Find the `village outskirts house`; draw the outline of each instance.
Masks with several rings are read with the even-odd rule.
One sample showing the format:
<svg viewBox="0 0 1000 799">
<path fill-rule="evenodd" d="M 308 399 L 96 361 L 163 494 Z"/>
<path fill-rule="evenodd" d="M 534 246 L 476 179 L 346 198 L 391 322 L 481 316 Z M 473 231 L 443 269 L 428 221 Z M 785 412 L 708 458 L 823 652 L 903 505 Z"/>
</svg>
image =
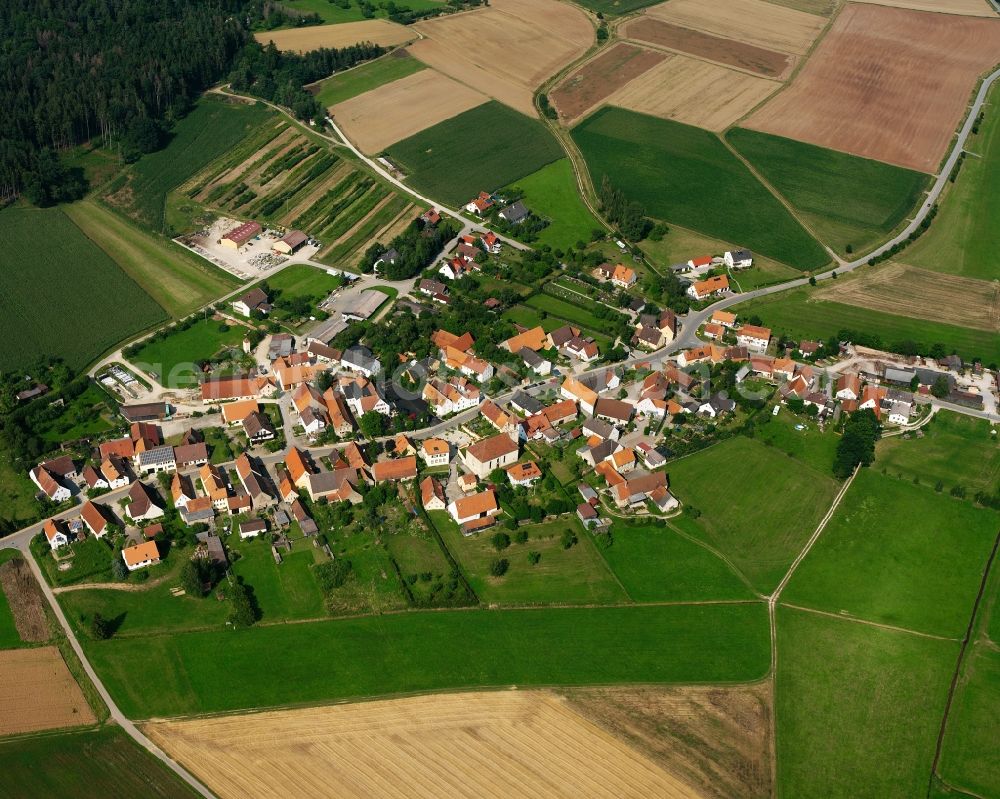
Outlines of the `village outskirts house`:
<svg viewBox="0 0 1000 799">
<path fill-rule="evenodd" d="M 725 251 L 723 258 L 725 265 L 730 269 L 737 269 L 735 270 L 750 268 L 753 263 L 753 257 L 751 252 L 746 249 Z"/>
<path fill-rule="evenodd" d="M 231 303 L 234 310 L 245 317 L 250 318 L 253 312 L 259 312 L 266 316 L 271 310 L 267 295 L 263 290 L 258 287 L 250 290 Z"/>
<path fill-rule="evenodd" d="M 496 515 L 500 512 L 495 493 L 490 488 L 479 493 L 452 501 L 448 506 L 448 511 L 452 518 L 461 528 L 463 534 L 467 536 L 479 530 L 492 524 Z"/>
<path fill-rule="evenodd" d="M 122 558 L 127 568 L 130 572 L 160 563 L 160 557 L 157 544 L 155 540 L 150 540 L 122 549 Z"/>
</svg>

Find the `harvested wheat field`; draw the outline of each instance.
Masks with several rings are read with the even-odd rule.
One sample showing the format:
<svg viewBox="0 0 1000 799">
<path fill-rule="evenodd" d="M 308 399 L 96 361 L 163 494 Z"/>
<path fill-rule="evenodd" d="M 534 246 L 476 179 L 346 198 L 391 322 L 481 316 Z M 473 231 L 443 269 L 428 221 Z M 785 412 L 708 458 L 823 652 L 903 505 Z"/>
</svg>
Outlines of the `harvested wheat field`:
<svg viewBox="0 0 1000 799">
<path fill-rule="evenodd" d="M 979 75 L 994 65 L 1000 55 L 1000 20 L 912 11 L 879 6 L 850 4 L 841 12 L 830 31 L 790 86 L 751 116 L 744 126 L 925 172 L 935 172 L 965 111 Z"/>
<path fill-rule="evenodd" d="M 420 71 L 330 107 L 330 111 L 335 121 L 361 150 L 367 153 L 378 153 L 391 145 L 438 123 L 486 102 L 488 97 L 433 70 Z"/>
<path fill-rule="evenodd" d="M 800 55 L 805 54 L 827 22 L 825 18 L 760 0 L 669 0 L 647 10 L 646 15 L 665 22 L 734 40 L 734 45 L 738 42 L 745 42 L 764 48 Z"/>
<path fill-rule="evenodd" d="M 944 274 L 895 263 L 883 267 L 864 271 L 859 275 L 831 283 L 814 294 L 817 299 L 827 300 L 903 316 L 993 332 L 1000 332 L 1000 281 L 988 281 Z"/>
<path fill-rule="evenodd" d="M 57 648 L 46 647 L 0 651 L 0 735 L 6 735 L 90 724 L 97 720 Z"/>
<path fill-rule="evenodd" d="M 772 795 L 772 757 L 771 740 L 773 705 L 769 683 L 742 687 L 608 688 L 585 688 L 566 691 L 566 698 L 572 708 L 663 766 L 670 773 L 679 776 L 706 796 L 727 799 L 735 797 L 768 797 Z"/>
<path fill-rule="evenodd" d="M 571 75 L 549 94 L 549 98 L 556 108 L 562 120 L 569 124 L 587 115 L 590 111 L 632 80 L 669 57 L 665 54 L 619 42 L 587 63 Z"/>
<path fill-rule="evenodd" d="M 996 13 L 989 5 L 988 0 L 865 0 L 865 2 L 880 5 L 896 7 L 922 11 L 974 16 L 995 17 Z"/>
<path fill-rule="evenodd" d="M 765 76 L 783 79 L 791 72 L 797 60 L 794 56 L 742 42 L 728 39 L 672 24 L 652 17 L 641 17 L 627 23 L 624 29 L 625 37 L 640 42 L 696 56 L 700 58 Z"/>
<path fill-rule="evenodd" d="M 385 46 L 391 46 L 408 42 L 417 37 L 406 27 L 383 19 L 372 19 L 363 21 L 304 27 L 278 31 L 258 32 L 253 35 L 262 44 L 273 42 L 278 50 L 304 52 L 321 48 L 340 48 L 366 41 Z"/>
<path fill-rule="evenodd" d="M 742 117 L 781 86 L 778 82 L 750 75 L 686 56 L 674 55 L 628 84 L 608 99 L 609 103 L 623 108 L 712 130 L 722 130 Z"/>
<path fill-rule="evenodd" d="M 18 635 L 24 643 L 37 643 L 50 639 L 50 633 L 44 605 L 44 598 L 32 572 L 25 560 L 17 558 L 0 565 L 0 588 L 7 599 Z"/>
<path fill-rule="evenodd" d="M 611 797 L 658 797 L 678 799 L 701 795 L 605 731 L 582 718 L 561 699 L 543 692 L 499 692 L 439 695 L 318 708 L 148 724 L 144 730 L 151 739 L 195 773 L 220 797 L 398 797 Z"/>
<path fill-rule="evenodd" d="M 533 93 L 536 88 L 566 65 L 583 55 L 594 41 L 594 30 L 583 11 L 569 3 L 556 0 L 491 0 L 489 7 L 421 22 L 411 26 L 425 36 L 407 49 L 410 54 L 426 64 L 523 113 L 534 116 Z"/>
</svg>

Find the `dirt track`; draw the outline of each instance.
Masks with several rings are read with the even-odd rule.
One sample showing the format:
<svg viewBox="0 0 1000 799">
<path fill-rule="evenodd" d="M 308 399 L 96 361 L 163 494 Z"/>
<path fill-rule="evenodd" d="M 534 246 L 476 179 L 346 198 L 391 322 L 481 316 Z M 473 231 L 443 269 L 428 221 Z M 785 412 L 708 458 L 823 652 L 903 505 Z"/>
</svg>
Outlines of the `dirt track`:
<svg viewBox="0 0 1000 799">
<path fill-rule="evenodd" d="M 220 797 L 290 797 L 436 797 L 662 797 L 666 799 L 697 799 L 701 795 L 604 730 L 580 717 L 564 700 L 543 692 L 497 692 L 437 695 L 318 708 L 149 724 L 145 732 L 162 747 L 201 776 Z"/>
<path fill-rule="evenodd" d="M 97 720 L 57 648 L 48 647 L 0 651 L 0 735 L 5 735 L 91 724 Z"/>
<path fill-rule="evenodd" d="M 1000 59 L 1000 20 L 910 11 L 881 6 L 850 4 L 840 13 L 834 25 L 789 87 L 752 116 L 745 126 L 926 172 L 935 172 L 951 140 L 978 76 Z"/>
</svg>

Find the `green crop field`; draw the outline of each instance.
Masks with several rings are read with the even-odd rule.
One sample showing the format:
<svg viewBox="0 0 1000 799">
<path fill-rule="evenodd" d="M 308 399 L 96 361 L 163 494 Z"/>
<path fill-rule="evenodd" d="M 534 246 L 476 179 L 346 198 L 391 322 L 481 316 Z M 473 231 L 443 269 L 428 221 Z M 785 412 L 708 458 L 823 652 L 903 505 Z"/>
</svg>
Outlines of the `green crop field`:
<svg viewBox="0 0 1000 799">
<path fill-rule="evenodd" d="M 832 467 L 839 438 L 830 426 L 824 431 L 820 430 L 815 419 L 796 415 L 783 408 L 775 417 L 769 412 L 758 417 L 760 423 L 756 430 L 755 437 L 765 444 L 787 453 L 823 473 L 827 473 Z M 797 425 L 802 425 L 804 429 L 796 430 Z"/>
<path fill-rule="evenodd" d="M 941 636 L 959 638 L 968 625 L 983 570 L 1000 525 L 1000 514 L 933 491 L 929 486 L 915 485 L 865 469 L 860 472 L 824 531 L 793 576 L 781 598 L 784 602 Z"/>
<path fill-rule="evenodd" d="M 197 795 L 160 761 L 142 749 L 116 725 L 101 728 L 12 739 L 0 743 L 0 771 L 4 775 L 0 787 L 0 797 L 8 798 L 45 796 L 51 799 L 106 799 L 110 797 L 143 797 L 147 799 L 191 799 Z"/>
<path fill-rule="evenodd" d="M 754 439 L 735 437 L 668 465 L 671 491 L 685 504 L 696 508 L 701 514 L 695 521 L 687 514 L 675 522 L 685 531 L 702 538 L 727 555 L 759 592 L 768 592 L 775 587 L 829 508 L 839 484 L 830 476 Z"/>
<path fill-rule="evenodd" d="M 176 319 L 192 311 L 235 289 L 240 284 L 236 278 L 176 244 L 145 232 L 94 200 L 89 199 L 64 207 L 65 212 L 87 237 L 105 252 L 130 276 Z"/>
<path fill-rule="evenodd" d="M 328 0 L 285 0 L 285 6 L 289 9 L 303 13 L 317 13 L 325 24 L 335 24 L 360 21 L 367 19 L 360 4 L 356 2 L 351 2 L 348 8 L 343 8 Z M 422 11 L 439 7 L 445 4 L 445 0 L 406 0 L 395 5 L 415 11 Z M 387 16 L 385 9 L 386 0 L 377 0 L 372 3 L 375 17 L 382 18 Z"/>
<path fill-rule="evenodd" d="M 624 14 L 635 11 L 655 4 L 661 0 L 576 0 L 578 4 L 593 11 L 605 14 Z"/>
<path fill-rule="evenodd" d="M 829 256 L 755 176 L 714 134 L 691 126 L 606 106 L 575 127 L 571 133 L 587 162 L 595 186 L 599 187 L 605 174 L 630 199 L 641 203 L 651 217 L 674 223 L 717 238 L 736 242 L 764 255 L 803 270 L 817 269 L 830 261 Z"/>
<path fill-rule="evenodd" d="M 851 799 L 858 797 L 925 797 L 939 728 L 959 647 L 957 642 L 936 640 L 781 607 L 777 611 L 776 735 L 778 796 L 787 797 L 821 797 Z"/>
<path fill-rule="evenodd" d="M 418 72 L 426 68 L 424 64 L 402 51 L 393 51 L 387 55 L 335 75 L 322 81 L 314 86 L 316 98 L 324 108 L 372 90 L 380 86 Z M 329 6 L 334 7 L 326 0 L 319 0 Z"/>
<path fill-rule="evenodd" d="M 743 682 L 762 678 L 769 666 L 767 609 L 760 603 L 703 605 L 569 608 L 495 611 L 479 610 L 417 612 L 299 624 L 262 626 L 254 629 L 124 638 L 85 643 L 89 658 L 127 716 L 134 718 L 210 712 L 416 691 L 515 685 L 704 682 Z M 295 654 L 280 661 L 280 680 L 271 669 L 260 667 L 282 652 Z M 148 690 L 148 673 L 157 673 L 157 691 Z"/>
<path fill-rule="evenodd" d="M 23 642 L 16 628 L 8 600 L 4 592 L 0 588 L 0 649 L 19 648 Z M 0 553 L 0 565 L 20 556 L 20 551 L 11 549 L 2 549 Z"/>
<path fill-rule="evenodd" d="M 511 188 L 521 193 L 528 208 L 540 217 L 549 220 L 550 224 L 538 234 L 537 245 L 547 245 L 565 250 L 576 245 L 578 241 L 589 242 L 594 230 L 604 230 L 581 200 L 570 159 L 564 158 L 546 165 L 538 171 L 516 181 Z"/>
<path fill-rule="evenodd" d="M 0 211 L 0 232 L 10 253 L 18 256 L 6 258 L 6 266 L 0 273 L 0 291 L 4 298 L 4 311 L 0 316 L 0 334 L 6 342 L 17 342 L 0 350 L 0 370 L 24 368 L 39 357 L 60 356 L 71 368 L 80 369 L 119 342 L 165 319 L 167 313 L 110 258 L 87 238 L 59 208 L 39 210 L 17 207 Z"/>
<path fill-rule="evenodd" d="M 985 796 L 1000 796 L 1000 751 L 994 743 L 1000 738 L 1000 656 L 1000 572 L 994 563 L 977 615 L 969 647 L 965 652 L 955 696 L 947 722 L 938 774 L 949 784 L 972 795 Z"/>
<path fill-rule="evenodd" d="M 600 551 L 611 569 L 625 587 L 632 599 L 638 602 L 724 600 L 752 599 L 754 593 L 723 560 L 698 543 L 668 527 L 661 527 L 653 523 L 615 522 L 611 530 L 613 543 Z"/>
<path fill-rule="evenodd" d="M 773 187 L 785 197 L 823 241 L 843 254 L 847 245 L 860 254 L 885 239 L 909 214 L 919 202 L 930 181 L 930 176 L 915 171 L 785 138 L 735 127 L 726 134 L 727 141 L 750 162 Z"/>
<path fill-rule="evenodd" d="M 248 329 L 238 325 L 228 325 L 210 318 L 200 319 L 184 330 L 168 330 L 164 338 L 144 343 L 130 362 L 144 372 L 152 374 L 158 382 L 169 387 L 196 387 L 200 382 L 200 372 L 196 364 L 211 358 L 226 348 L 238 348 Z M 227 326 L 225 332 L 220 328 Z"/>
<path fill-rule="evenodd" d="M 532 119 L 495 101 L 490 101 L 431 127 L 389 147 L 388 154 L 408 175 L 406 182 L 425 195 L 454 206 L 462 206 L 481 191 L 491 192 L 538 171 L 542 167 L 563 157 L 562 149 L 540 121 Z"/>
<path fill-rule="evenodd" d="M 985 117 L 978 135 L 971 136 L 965 146 L 969 154 L 965 160 L 955 184 L 951 186 L 941 202 L 939 213 L 927 233 L 905 251 L 904 259 L 908 264 L 936 271 L 989 280 L 997 279 L 996 253 L 1000 251 L 1000 193 L 995 189 L 1000 183 L 1000 87 L 994 87 L 991 91 Z"/>
<path fill-rule="evenodd" d="M 908 480 L 918 478 L 924 485 L 933 486 L 940 482 L 945 493 L 957 485 L 963 486 L 970 496 L 981 490 L 991 494 L 1000 493 L 1000 443 L 989 422 L 949 411 L 940 411 L 922 429 L 923 437 L 906 439 L 899 436 L 883 439 L 877 446 L 877 470 Z"/>
<path fill-rule="evenodd" d="M 1000 336 L 993 333 L 890 314 L 829 301 L 813 299 L 811 289 L 798 288 L 748 302 L 738 308 L 744 315 L 755 314 L 777 334 L 784 334 L 796 341 L 800 338 L 825 340 L 845 329 L 880 336 L 885 347 L 892 350 L 896 343 L 908 340 L 916 342 L 921 352 L 928 352 L 933 344 L 941 343 L 948 352 L 956 352 L 968 361 L 979 357 L 985 364 L 1000 363 Z"/>
<path fill-rule="evenodd" d="M 53 419 L 39 424 L 34 430 L 50 447 L 57 448 L 61 443 L 74 441 L 106 432 L 120 423 L 116 416 L 116 408 L 109 400 L 108 394 L 95 383 L 90 383 L 84 392 L 65 403 L 61 413 Z"/>
<path fill-rule="evenodd" d="M 127 179 L 123 187 L 114 180 L 110 186 L 109 201 L 125 210 L 130 217 L 156 232 L 175 233 L 181 231 L 168 231 L 163 213 L 167 194 L 214 159 L 224 153 L 275 113 L 262 104 L 248 105 L 208 96 L 198 102 L 194 109 L 175 126 L 169 143 L 161 150 L 144 156 L 126 172 Z"/>
<path fill-rule="evenodd" d="M 575 516 L 550 520 L 544 523 L 523 528 L 529 535 L 529 541 L 523 544 L 513 543 L 499 554 L 490 543 L 490 538 L 497 530 L 490 530 L 468 537 L 463 536 L 457 526 L 446 511 L 431 511 L 430 515 L 446 545 L 462 566 L 473 589 L 483 602 L 510 604 L 578 603 L 601 603 L 624 602 L 629 598 L 601 558 L 588 534 L 584 533 Z M 491 560 L 499 557 L 507 559 L 510 565 L 507 574 L 500 578 L 490 577 L 489 570 Z M 563 549 L 560 538 L 566 528 L 577 534 L 578 543 L 567 550 Z M 534 566 L 528 562 L 528 553 L 532 551 L 540 553 L 542 558 Z"/>
</svg>

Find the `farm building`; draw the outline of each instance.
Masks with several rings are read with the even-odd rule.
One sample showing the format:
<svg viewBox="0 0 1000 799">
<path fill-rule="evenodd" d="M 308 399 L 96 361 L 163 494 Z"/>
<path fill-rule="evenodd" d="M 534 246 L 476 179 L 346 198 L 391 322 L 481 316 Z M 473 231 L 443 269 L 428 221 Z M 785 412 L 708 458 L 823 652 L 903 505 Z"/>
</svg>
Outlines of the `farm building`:
<svg viewBox="0 0 1000 799">
<path fill-rule="evenodd" d="M 139 422 L 158 421 L 170 417 L 170 408 L 168 404 L 163 402 L 126 405 L 120 406 L 120 413 L 128 422 Z"/>
<path fill-rule="evenodd" d="M 301 248 L 308 241 L 308 237 L 303 231 L 294 230 L 288 232 L 278 241 L 272 245 L 272 250 L 276 253 L 283 255 L 291 255 Z"/>
<path fill-rule="evenodd" d="M 122 550 L 122 557 L 129 571 L 133 571 L 159 563 L 160 559 L 157 543 L 151 540 L 133 546 L 127 547 Z"/>
<path fill-rule="evenodd" d="M 249 241 L 261 233 L 262 228 L 259 223 L 250 221 L 242 224 L 224 234 L 219 243 L 223 246 L 235 250 L 239 250 Z"/>
<path fill-rule="evenodd" d="M 387 299 L 387 295 L 377 290 L 369 289 L 360 293 L 356 303 L 352 303 L 351 307 L 343 312 L 344 319 L 360 321 L 365 321 L 375 313 Z"/>
</svg>

